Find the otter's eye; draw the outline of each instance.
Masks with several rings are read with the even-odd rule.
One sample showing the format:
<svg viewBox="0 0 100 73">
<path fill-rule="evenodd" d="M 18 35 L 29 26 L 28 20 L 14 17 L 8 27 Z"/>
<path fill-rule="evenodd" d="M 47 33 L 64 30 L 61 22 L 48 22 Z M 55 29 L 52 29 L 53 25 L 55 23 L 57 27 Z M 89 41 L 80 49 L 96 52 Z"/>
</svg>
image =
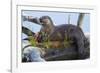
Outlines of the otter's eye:
<svg viewBox="0 0 100 73">
<path fill-rule="evenodd" d="M 42 22 L 47 19 L 48 19 L 48 16 L 43 16 L 41 17 L 40 18 L 40 22 Z"/>
<path fill-rule="evenodd" d="M 43 22 L 41 18 L 39 19 L 41 24 L 43 25 Z"/>
</svg>

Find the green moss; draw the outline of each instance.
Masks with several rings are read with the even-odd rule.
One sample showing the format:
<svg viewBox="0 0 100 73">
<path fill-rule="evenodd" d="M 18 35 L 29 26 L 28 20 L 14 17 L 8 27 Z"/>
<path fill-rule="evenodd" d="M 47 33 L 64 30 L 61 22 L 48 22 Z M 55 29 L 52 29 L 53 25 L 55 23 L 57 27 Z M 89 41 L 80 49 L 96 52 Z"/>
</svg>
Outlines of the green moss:
<svg viewBox="0 0 100 73">
<path fill-rule="evenodd" d="M 37 43 L 34 37 L 33 36 L 29 36 L 29 39 L 32 46 L 36 46 L 37 44 Z"/>
<path fill-rule="evenodd" d="M 48 39 L 48 35 L 43 32 L 41 32 L 41 34 L 44 38 L 42 43 L 37 43 L 36 39 L 32 36 L 29 36 L 30 42 L 32 46 L 35 46 L 40 47 L 36 45 L 41 44 L 42 49 L 43 48 L 47 48 L 48 49 L 52 47 L 50 46 L 54 45 L 51 43 L 53 42 Z M 62 46 L 58 48 L 60 49 L 61 48 L 65 48 L 70 46 L 70 42 L 71 44 L 72 42 L 68 37 L 66 34 L 66 31 L 65 33 L 65 37 L 63 42 L 61 42 L 60 46 Z M 60 37 L 62 37 L 60 33 L 56 34 Z"/>
</svg>

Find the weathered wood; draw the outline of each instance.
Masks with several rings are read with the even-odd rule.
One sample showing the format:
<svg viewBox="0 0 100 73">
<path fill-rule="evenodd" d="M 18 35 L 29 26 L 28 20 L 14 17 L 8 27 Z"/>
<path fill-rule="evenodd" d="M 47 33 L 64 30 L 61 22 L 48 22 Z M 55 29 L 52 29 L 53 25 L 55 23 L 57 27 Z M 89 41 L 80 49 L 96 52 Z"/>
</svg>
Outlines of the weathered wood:
<svg viewBox="0 0 100 73">
<path fill-rule="evenodd" d="M 52 49 L 48 49 L 47 48 L 46 53 L 44 57 L 45 60 L 49 61 L 53 61 L 66 60 L 71 60 L 78 59 L 78 55 L 76 50 L 74 49 L 76 48 L 71 47 L 73 48 L 65 48 L 61 49 L 57 48 L 59 49 L 55 48 L 57 49 L 50 48 Z"/>
<path fill-rule="evenodd" d="M 22 26 L 22 32 L 29 36 L 33 36 L 35 33 L 31 31 L 31 30 L 27 28 Z"/>
<path fill-rule="evenodd" d="M 77 27 L 78 25 L 81 29 L 82 28 L 82 24 L 84 16 L 84 13 L 80 13 L 78 18 Z"/>
</svg>

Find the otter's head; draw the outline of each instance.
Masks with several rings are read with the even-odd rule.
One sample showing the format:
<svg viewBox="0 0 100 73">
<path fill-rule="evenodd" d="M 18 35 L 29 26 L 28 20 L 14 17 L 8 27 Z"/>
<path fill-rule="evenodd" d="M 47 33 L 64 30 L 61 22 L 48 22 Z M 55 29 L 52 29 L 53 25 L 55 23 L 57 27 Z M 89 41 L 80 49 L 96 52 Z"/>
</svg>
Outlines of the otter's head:
<svg viewBox="0 0 100 73">
<path fill-rule="evenodd" d="M 49 16 L 44 16 L 40 17 L 40 22 L 42 25 L 43 26 L 53 26 L 53 22 Z"/>
</svg>

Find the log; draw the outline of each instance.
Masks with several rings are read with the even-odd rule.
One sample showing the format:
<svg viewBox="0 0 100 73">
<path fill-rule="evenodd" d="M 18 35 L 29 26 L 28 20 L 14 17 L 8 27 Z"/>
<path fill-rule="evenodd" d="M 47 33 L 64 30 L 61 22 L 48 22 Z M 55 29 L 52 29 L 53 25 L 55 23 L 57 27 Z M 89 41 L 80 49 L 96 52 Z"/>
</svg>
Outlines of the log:
<svg viewBox="0 0 100 73">
<path fill-rule="evenodd" d="M 81 28 L 82 28 L 82 24 L 84 16 L 84 13 L 80 13 L 79 16 L 78 20 L 77 25 L 78 26 Z"/>
</svg>

